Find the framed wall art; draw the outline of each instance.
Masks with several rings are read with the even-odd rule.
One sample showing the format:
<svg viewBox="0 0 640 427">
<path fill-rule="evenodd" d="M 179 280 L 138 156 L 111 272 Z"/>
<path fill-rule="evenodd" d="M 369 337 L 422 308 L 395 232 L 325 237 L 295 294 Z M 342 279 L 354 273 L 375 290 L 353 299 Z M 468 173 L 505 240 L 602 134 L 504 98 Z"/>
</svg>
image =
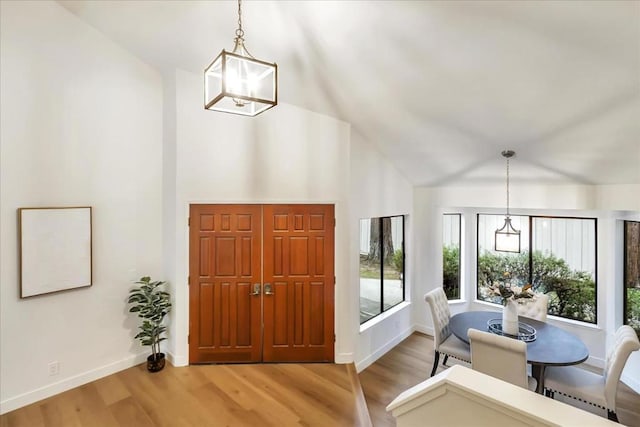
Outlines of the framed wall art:
<svg viewBox="0 0 640 427">
<path fill-rule="evenodd" d="M 51 208 L 18 208 L 18 216 L 21 298 L 24 298 L 66 290 L 91 286 L 92 282 L 92 207 L 53 207 Z"/>
</svg>

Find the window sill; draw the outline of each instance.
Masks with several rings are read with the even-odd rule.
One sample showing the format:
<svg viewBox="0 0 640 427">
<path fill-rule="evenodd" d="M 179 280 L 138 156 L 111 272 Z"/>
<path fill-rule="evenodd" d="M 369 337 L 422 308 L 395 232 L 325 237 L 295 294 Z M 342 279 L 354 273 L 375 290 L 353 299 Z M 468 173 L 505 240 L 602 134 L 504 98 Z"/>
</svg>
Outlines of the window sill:
<svg viewBox="0 0 640 427">
<path fill-rule="evenodd" d="M 396 313 L 403 310 L 408 307 L 410 307 L 411 303 L 407 301 L 401 303 L 382 313 L 360 325 L 359 332 L 362 333 L 380 323 L 386 319 L 392 316 Z"/>
<path fill-rule="evenodd" d="M 589 330 L 595 330 L 599 331 L 604 330 L 596 324 L 569 319 L 564 318 L 552 315 L 547 315 L 547 321 L 552 321 L 565 324 L 570 326 L 577 327 Z"/>
<path fill-rule="evenodd" d="M 472 303 L 482 306 L 487 308 L 485 309 L 500 310 L 501 310 L 501 305 L 499 304 L 484 301 L 476 299 Z"/>
</svg>

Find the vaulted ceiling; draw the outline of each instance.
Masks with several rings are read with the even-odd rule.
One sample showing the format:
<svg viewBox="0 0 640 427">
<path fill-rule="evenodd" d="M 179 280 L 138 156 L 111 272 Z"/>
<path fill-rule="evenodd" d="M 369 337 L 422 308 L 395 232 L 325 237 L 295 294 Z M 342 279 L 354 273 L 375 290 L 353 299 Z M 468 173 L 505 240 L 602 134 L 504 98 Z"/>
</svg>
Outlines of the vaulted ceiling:
<svg viewBox="0 0 640 427">
<path fill-rule="evenodd" d="M 354 133 L 374 144 L 414 185 L 469 185 L 504 181 L 504 160 L 499 153 L 507 147 L 518 152 L 511 166 L 514 181 L 550 184 L 640 184 L 640 1 L 305 1 L 244 1 L 242 10 L 246 45 L 256 58 L 279 63 L 279 100 L 350 122 Z M 58 1 L 61 5 L 160 71 L 180 69 L 201 73 L 222 48 L 231 49 L 237 21 L 236 1 Z"/>
</svg>

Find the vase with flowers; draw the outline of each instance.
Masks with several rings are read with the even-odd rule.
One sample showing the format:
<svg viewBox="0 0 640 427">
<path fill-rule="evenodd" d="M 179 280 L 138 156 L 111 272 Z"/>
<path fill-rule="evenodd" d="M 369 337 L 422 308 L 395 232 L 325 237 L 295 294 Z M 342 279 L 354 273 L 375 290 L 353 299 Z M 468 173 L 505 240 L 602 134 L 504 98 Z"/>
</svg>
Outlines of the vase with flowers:
<svg viewBox="0 0 640 427">
<path fill-rule="evenodd" d="M 503 306 L 502 319 L 502 330 L 505 334 L 517 336 L 519 332 L 518 311 L 517 304 L 524 304 L 535 300 L 535 294 L 532 289 L 532 285 L 527 283 L 524 287 L 516 286 L 512 286 L 508 284 L 501 284 L 493 291 L 501 297 Z"/>
</svg>

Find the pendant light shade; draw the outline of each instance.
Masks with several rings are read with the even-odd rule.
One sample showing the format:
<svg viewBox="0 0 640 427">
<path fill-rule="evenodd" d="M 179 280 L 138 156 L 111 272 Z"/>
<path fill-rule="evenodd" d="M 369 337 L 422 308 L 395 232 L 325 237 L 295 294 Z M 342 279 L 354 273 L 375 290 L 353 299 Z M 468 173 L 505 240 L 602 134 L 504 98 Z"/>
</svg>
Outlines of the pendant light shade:
<svg viewBox="0 0 640 427">
<path fill-rule="evenodd" d="M 512 224 L 510 217 L 505 217 L 505 221 L 503 227 L 495 231 L 495 251 L 504 252 L 514 252 L 519 253 L 521 250 L 520 246 L 521 242 L 521 236 L 520 231 L 515 229 Z"/>
<path fill-rule="evenodd" d="M 244 44 L 241 15 L 241 1 L 238 0 L 238 27 L 234 41 L 235 45 L 232 52 L 223 50 L 205 70 L 204 75 L 204 109 L 250 116 L 254 116 L 272 107 L 277 105 L 277 64 L 255 59 L 247 50 Z"/>
<path fill-rule="evenodd" d="M 507 209 L 503 226 L 495 231 L 495 251 L 500 252 L 512 252 L 519 253 L 521 250 L 521 232 L 512 226 L 509 210 L 509 159 L 515 155 L 515 152 L 511 150 L 506 150 L 501 153 L 506 159 L 507 165 L 506 169 L 507 181 Z"/>
</svg>

